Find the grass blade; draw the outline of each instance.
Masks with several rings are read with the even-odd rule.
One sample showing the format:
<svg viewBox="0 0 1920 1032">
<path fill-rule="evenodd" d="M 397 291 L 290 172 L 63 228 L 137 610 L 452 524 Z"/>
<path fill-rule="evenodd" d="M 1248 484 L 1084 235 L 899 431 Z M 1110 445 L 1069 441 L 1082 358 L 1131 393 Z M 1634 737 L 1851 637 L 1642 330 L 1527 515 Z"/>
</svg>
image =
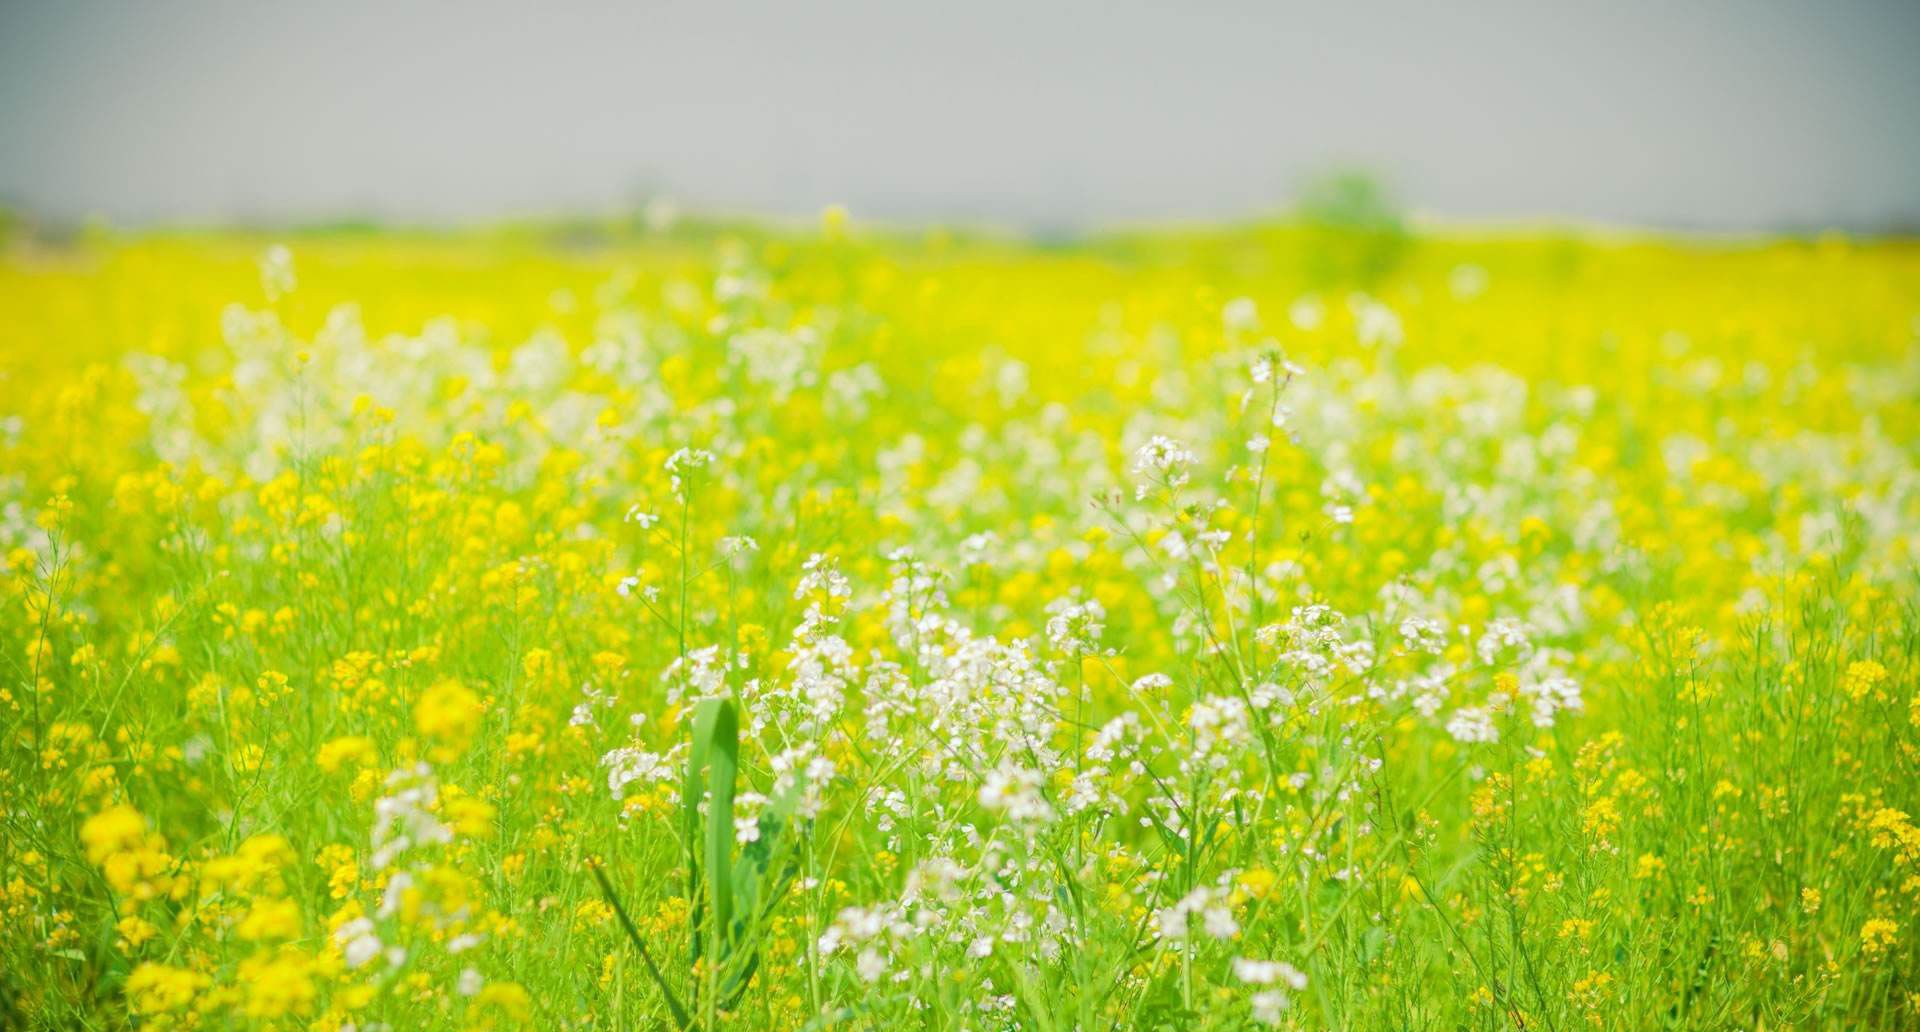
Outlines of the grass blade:
<svg viewBox="0 0 1920 1032">
<path fill-rule="evenodd" d="M 653 959 L 637 929 L 614 890 L 601 865 L 590 863 L 589 868 L 593 874 L 603 896 L 613 909 L 620 924 L 638 951 L 648 972 L 662 992 L 669 1009 L 678 1027 L 684 1031 L 694 1028 L 691 1017 Z"/>
</svg>

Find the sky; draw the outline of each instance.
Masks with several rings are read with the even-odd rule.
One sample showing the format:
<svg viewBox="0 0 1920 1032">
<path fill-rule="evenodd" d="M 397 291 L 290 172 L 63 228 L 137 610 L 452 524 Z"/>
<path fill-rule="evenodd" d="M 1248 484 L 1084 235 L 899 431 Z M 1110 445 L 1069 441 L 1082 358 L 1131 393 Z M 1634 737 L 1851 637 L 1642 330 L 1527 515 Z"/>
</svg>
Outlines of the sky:
<svg viewBox="0 0 1920 1032">
<path fill-rule="evenodd" d="M 381 218 L 433 222 L 617 210 L 662 195 L 688 208 L 801 215 L 838 202 L 867 218 L 1051 226 L 1239 217 L 1278 210 L 1305 183 L 1333 169 L 1366 169 L 1416 212 L 1457 220 L 1594 222 L 1704 230 L 1920 227 L 1920 1 L 1906 0 L 1617 2 L 1075 3 L 987 0 L 964 3 L 307 3 L 0 0 L 0 203 L 57 218 L 103 217 L 122 224 Z"/>
</svg>

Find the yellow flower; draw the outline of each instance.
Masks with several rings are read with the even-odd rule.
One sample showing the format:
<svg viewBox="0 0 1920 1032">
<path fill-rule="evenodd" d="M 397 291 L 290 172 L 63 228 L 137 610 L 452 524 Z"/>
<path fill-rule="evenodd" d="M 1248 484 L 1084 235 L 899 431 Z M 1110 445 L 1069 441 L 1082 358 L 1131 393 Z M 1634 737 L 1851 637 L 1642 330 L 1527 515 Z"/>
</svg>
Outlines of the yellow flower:
<svg viewBox="0 0 1920 1032">
<path fill-rule="evenodd" d="M 148 826 L 146 819 L 139 811 L 130 806 L 116 804 L 90 818 L 82 825 L 81 838 L 86 848 L 88 860 L 95 865 L 103 865 L 114 854 L 138 848 L 143 844 Z"/>
<path fill-rule="evenodd" d="M 127 976 L 125 988 L 134 1012 L 142 1014 L 156 1014 L 177 1010 L 187 1006 L 198 992 L 209 984 L 207 976 L 189 969 L 144 961 Z"/>
<path fill-rule="evenodd" d="M 1863 924 L 1860 934 L 1862 952 L 1868 956 L 1876 956 L 1886 951 L 1897 942 L 1898 925 L 1893 921 L 1883 918 L 1872 918 Z"/>
<path fill-rule="evenodd" d="M 240 939 L 250 941 L 295 939 L 300 933 L 300 914 L 297 904 L 291 900 L 257 900 L 234 930 Z"/>
<path fill-rule="evenodd" d="M 314 965 L 312 959 L 297 949 L 284 948 L 269 954 L 257 954 L 240 963 L 237 981 L 246 991 L 241 1011 L 250 1018 L 277 1018 L 290 1014 L 304 1014 L 311 1010 L 318 993 L 312 977 Z"/>
<path fill-rule="evenodd" d="M 446 799 L 442 810 L 447 821 L 459 834 L 471 838 L 486 838 L 492 834 L 497 811 L 493 805 L 470 796 L 462 795 Z"/>
<path fill-rule="evenodd" d="M 474 996 L 468 1008 L 465 1027 L 476 1032 L 525 1026 L 532 1019 L 532 1001 L 526 990 L 515 982 L 494 982 L 486 985 Z"/>
<path fill-rule="evenodd" d="M 415 726 L 421 735 L 438 744 L 435 755 L 442 762 L 450 761 L 466 749 L 478 729 L 483 708 L 479 697 L 456 681 L 444 679 L 427 690 L 417 701 L 413 711 Z"/>
<path fill-rule="evenodd" d="M 1841 681 L 1842 690 L 1850 698 L 1857 701 L 1865 697 L 1886 678 L 1887 672 L 1883 666 L 1877 662 L 1869 660 L 1852 662 L 1843 675 Z"/>
<path fill-rule="evenodd" d="M 316 763 L 324 772 L 332 774 L 349 765 L 357 767 L 371 764 L 377 757 L 376 749 L 372 740 L 365 736 L 354 735 L 338 737 L 322 745 L 316 756 Z"/>
<path fill-rule="evenodd" d="M 1277 881 L 1277 875 L 1272 870 L 1265 868 L 1253 868 L 1242 873 L 1239 877 L 1239 884 L 1253 898 L 1264 899 L 1271 893 Z"/>
<path fill-rule="evenodd" d="M 159 934 L 157 928 L 149 922 L 137 916 L 129 916 L 118 922 L 115 926 L 120 935 L 124 948 L 136 948 Z"/>
</svg>

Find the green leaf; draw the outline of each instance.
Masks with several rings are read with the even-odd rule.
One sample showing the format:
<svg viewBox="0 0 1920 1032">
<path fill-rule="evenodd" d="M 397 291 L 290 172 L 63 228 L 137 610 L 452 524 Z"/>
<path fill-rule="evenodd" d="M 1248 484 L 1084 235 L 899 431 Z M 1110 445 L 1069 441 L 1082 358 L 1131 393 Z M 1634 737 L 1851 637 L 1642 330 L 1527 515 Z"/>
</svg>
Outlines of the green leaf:
<svg viewBox="0 0 1920 1032">
<path fill-rule="evenodd" d="M 718 700 L 708 700 L 699 704 L 694 713 L 691 749 L 683 785 L 681 812 L 682 824 L 682 841 L 685 863 L 685 895 L 691 909 L 689 925 L 689 964 L 697 962 L 704 952 L 700 931 L 707 911 L 707 895 L 701 887 L 701 864 L 700 807 L 706 795 L 706 778 L 711 739 L 718 716 Z"/>
<path fill-rule="evenodd" d="M 730 699 L 702 704 L 714 707 L 712 720 L 708 725 L 711 793 L 707 814 L 706 839 L 707 878 L 713 922 L 721 955 L 715 959 L 723 964 L 733 917 L 733 896 L 731 850 L 735 833 L 733 815 L 738 762 L 738 712 Z"/>
</svg>

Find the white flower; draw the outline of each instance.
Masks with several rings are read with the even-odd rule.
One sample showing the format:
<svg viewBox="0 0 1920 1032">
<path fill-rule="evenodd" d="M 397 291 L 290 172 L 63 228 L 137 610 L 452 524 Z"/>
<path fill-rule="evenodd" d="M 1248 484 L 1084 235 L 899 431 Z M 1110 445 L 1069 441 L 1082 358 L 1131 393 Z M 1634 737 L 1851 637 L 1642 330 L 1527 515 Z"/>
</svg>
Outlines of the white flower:
<svg viewBox="0 0 1920 1032">
<path fill-rule="evenodd" d="M 1537 682 L 1520 684 L 1520 693 L 1531 701 L 1531 721 L 1539 728 L 1550 728 L 1554 725 L 1556 714 L 1561 711 L 1580 712 L 1584 707 L 1581 689 L 1577 682 L 1563 677 L 1551 677 Z"/>
<path fill-rule="evenodd" d="M 1189 468 L 1196 461 L 1193 453 L 1177 442 L 1163 435 L 1156 435 L 1136 451 L 1131 470 L 1134 476 L 1175 490 L 1189 481 Z M 1143 483 L 1136 489 L 1136 498 L 1144 498 L 1151 484 Z"/>
<path fill-rule="evenodd" d="M 1393 346 L 1403 342 L 1404 333 L 1399 316 L 1388 306 L 1365 295 L 1356 295 L 1350 300 L 1349 307 L 1354 317 L 1356 333 L 1362 345 L 1372 347 L 1383 344 Z"/>
<path fill-rule="evenodd" d="M 414 878 L 409 872 L 401 871 L 390 878 L 383 892 L 378 914 L 383 919 L 389 917 L 398 912 L 407 892 L 414 886 Z"/>
<path fill-rule="evenodd" d="M 440 822 L 433 812 L 437 802 L 437 783 L 425 763 L 409 768 L 401 768 L 391 773 L 386 782 L 390 793 L 375 803 L 376 819 L 372 837 L 374 850 L 371 860 L 374 870 L 383 870 L 405 853 L 418 847 L 452 842 L 452 830 Z"/>
<path fill-rule="evenodd" d="M 1202 914 L 1204 931 L 1211 937 L 1218 940 L 1226 940 L 1238 934 L 1239 928 L 1237 921 L 1231 911 L 1222 900 L 1207 908 Z"/>
<path fill-rule="evenodd" d="M 1157 912 L 1155 916 L 1157 931 L 1162 939 L 1186 939 L 1192 932 L 1192 917 L 1199 914 L 1202 928 L 1209 937 L 1219 940 L 1229 939 L 1238 934 L 1240 928 L 1233 914 L 1225 891 L 1200 885 L 1174 904 Z"/>
<path fill-rule="evenodd" d="M 291 251 L 284 245 L 274 244 L 265 251 L 259 261 L 259 273 L 262 287 L 270 302 L 292 293 L 297 284 Z"/>
<path fill-rule="evenodd" d="M 1481 662 L 1490 664 L 1505 654 L 1511 654 L 1520 659 L 1525 659 L 1532 654 L 1532 645 L 1525 625 L 1511 618 L 1500 618 L 1492 621 L 1476 643 L 1476 652 Z"/>
<path fill-rule="evenodd" d="M 803 565 L 803 574 L 794 591 L 794 599 L 801 600 L 817 591 L 832 599 L 845 599 L 851 596 L 851 585 L 847 578 L 838 571 L 836 559 L 821 553 L 812 553 Z"/>
<path fill-rule="evenodd" d="M 734 334 L 728 341 L 729 356 L 744 372 L 748 381 L 767 386 L 775 400 L 785 400 L 796 389 L 812 386 L 818 379 L 816 354 L 820 344 L 818 335 L 810 326 L 787 332 L 761 327 Z"/>
<path fill-rule="evenodd" d="M 359 969 L 380 954 L 382 944 L 376 935 L 373 921 L 361 916 L 343 924 L 334 932 L 334 941 L 341 945 L 344 959 L 349 969 Z"/>
<path fill-rule="evenodd" d="M 623 800 L 627 785 L 635 781 L 661 782 L 673 780 L 679 773 L 666 755 L 654 753 L 635 748 L 618 748 L 605 753 L 600 764 L 607 769 L 607 783 L 614 800 Z"/>
<path fill-rule="evenodd" d="M 1227 329 L 1235 331 L 1243 331 L 1255 329 L 1259 324 L 1259 317 L 1256 303 L 1250 298 L 1240 297 L 1231 300 L 1223 307 L 1222 320 Z"/>
<path fill-rule="evenodd" d="M 978 802 L 987 810 L 1003 813 L 1013 820 L 1045 821 L 1052 819 L 1053 813 L 1040 791 L 1042 778 L 1039 773 L 1006 762 L 987 775 L 978 793 Z"/>
<path fill-rule="evenodd" d="M 1288 996 L 1282 991 L 1274 989 L 1255 993 L 1250 999 L 1252 1018 L 1258 1023 L 1271 1026 L 1279 1024 L 1290 1003 Z"/>
<path fill-rule="evenodd" d="M 1445 624 L 1437 620 L 1415 616 L 1411 616 L 1402 620 L 1398 628 L 1400 636 L 1410 650 L 1436 655 L 1443 653 L 1446 646 L 1447 629 Z"/>
<path fill-rule="evenodd" d="M 1296 990 L 1304 989 L 1307 983 L 1307 977 L 1288 963 L 1278 961 L 1235 958 L 1232 962 L 1233 975 L 1244 984 L 1265 986 L 1272 985 L 1283 981 Z"/>
<path fill-rule="evenodd" d="M 664 468 L 670 475 L 672 489 L 677 497 L 685 498 L 683 475 L 712 465 L 715 461 L 715 456 L 708 451 L 683 447 L 671 454 L 664 464 Z"/>
<path fill-rule="evenodd" d="M 1317 298 L 1310 296 L 1303 296 L 1292 303 L 1288 311 L 1289 320 L 1296 329 L 1307 333 L 1316 329 L 1324 322 L 1325 310 L 1323 305 Z"/>
<path fill-rule="evenodd" d="M 735 819 L 736 837 L 737 842 L 743 846 L 759 840 L 761 834 L 758 819 L 754 817 L 739 817 Z"/>
<path fill-rule="evenodd" d="M 1216 695 L 1202 698 L 1192 704 L 1188 717 L 1188 725 L 1193 733 L 1194 751 L 1196 755 L 1209 758 L 1216 767 L 1224 766 L 1237 751 L 1251 744 L 1252 734 L 1245 701 L 1237 697 Z"/>
<path fill-rule="evenodd" d="M 1490 743 L 1498 741 L 1498 732 L 1487 709 L 1480 707 L 1461 707 L 1446 724 L 1446 730 L 1455 740 L 1465 743 L 1483 742 Z"/>
<path fill-rule="evenodd" d="M 1104 608 L 1097 600 L 1080 600 L 1071 597 L 1056 599 L 1047 606 L 1046 611 L 1051 615 L 1046 628 L 1049 643 L 1060 652 L 1071 654 L 1088 654 L 1096 651 L 1105 627 L 1104 622 L 1106 615 Z"/>
</svg>

